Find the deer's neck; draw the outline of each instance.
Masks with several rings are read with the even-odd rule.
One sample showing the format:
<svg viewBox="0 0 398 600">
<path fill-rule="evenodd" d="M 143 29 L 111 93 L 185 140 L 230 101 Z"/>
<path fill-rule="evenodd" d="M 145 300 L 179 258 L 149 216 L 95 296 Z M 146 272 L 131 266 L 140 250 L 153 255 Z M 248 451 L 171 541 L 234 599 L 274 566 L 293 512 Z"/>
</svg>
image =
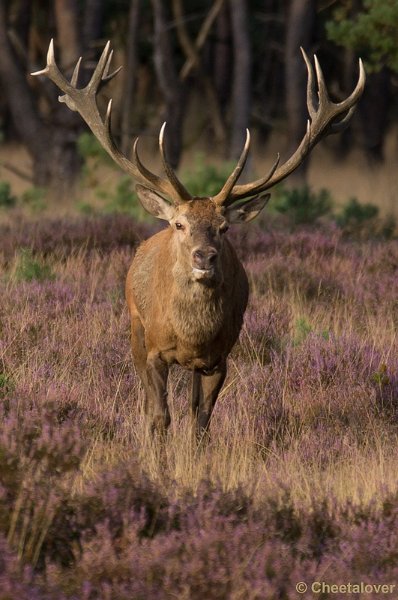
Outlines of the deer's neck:
<svg viewBox="0 0 398 600">
<path fill-rule="evenodd" d="M 173 326 L 181 338 L 201 344 L 212 340 L 217 335 L 224 323 L 226 302 L 224 286 L 222 280 L 216 286 L 211 286 L 204 283 L 192 280 L 191 267 L 185 268 L 177 263 L 173 271 L 173 289 L 171 302 Z"/>
</svg>

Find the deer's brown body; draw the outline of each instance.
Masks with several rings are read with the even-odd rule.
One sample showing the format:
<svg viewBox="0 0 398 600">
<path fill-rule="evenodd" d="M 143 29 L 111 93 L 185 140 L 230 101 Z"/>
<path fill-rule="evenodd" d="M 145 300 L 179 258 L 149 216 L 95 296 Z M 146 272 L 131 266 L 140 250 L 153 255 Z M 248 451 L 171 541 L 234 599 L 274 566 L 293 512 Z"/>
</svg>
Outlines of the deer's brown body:
<svg viewBox="0 0 398 600">
<path fill-rule="evenodd" d="M 147 354 L 157 354 L 169 365 L 176 363 L 186 368 L 212 371 L 221 361 L 225 360 L 235 342 L 240 331 L 248 297 L 248 284 L 246 274 L 231 244 L 225 239 L 221 260 L 224 277 L 217 287 L 209 287 L 200 282 L 191 280 L 188 273 L 182 268 L 179 273 L 175 273 L 177 264 L 173 245 L 173 231 L 169 228 L 148 239 L 139 247 L 127 276 L 126 295 L 131 317 L 140 321 L 145 330 L 145 343 Z"/>
<path fill-rule="evenodd" d="M 153 427 L 160 428 L 167 425 L 169 421 L 167 405 L 167 370 L 170 365 L 177 364 L 193 371 L 192 400 L 192 411 L 197 420 L 199 429 L 206 429 L 217 395 L 225 378 L 227 357 L 239 334 L 248 298 L 248 283 L 246 275 L 233 247 L 226 238 L 209 240 L 211 226 L 217 229 L 219 218 L 210 200 L 200 199 L 192 201 L 192 206 L 185 207 L 186 216 L 194 223 L 198 220 L 196 230 L 190 236 L 189 250 L 193 241 L 195 248 L 202 247 L 204 254 L 209 247 L 218 246 L 217 260 L 212 277 L 196 278 L 192 265 L 191 253 L 181 248 L 180 233 L 171 225 L 146 241 L 139 247 L 127 276 L 126 295 L 131 317 L 132 346 L 134 361 L 144 385 Z M 157 394 L 152 398 L 151 390 L 156 384 L 153 377 L 154 372 L 161 376 L 157 378 Z M 206 217 L 206 203 L 209 204 Z"/>
<path fill-rule="evenodd" d="M 47 67 L 34 75 L 47 75 L 65 94 L 59 98 L 72 110 L 79 112 L 103 146 L 119 166 L 143 184 L 136 187 L 141 203 L 153 215 L 169 222 L 169 227 L 149 239 L 139 247 L 127 277 L 126 292 L 131 318 L 133 358 L 146 391 L 146 408 L 153 429 L 165 430 L 170 421 L 167 399 L 167 379 L 169 366 L 175 362 L 193 372 L 192 411 L 200 431 L 206 429 L 216 400 L 225 378 L 227 357 L 239 334 L 248 297 L 248 284 L 244 270 L 225 234 L 229 224 L 246 222 L 257 217 L 270 196 L 262 193 L 284 179 L 298 167 L 322 137 L 346 128 L 364 88 L 365 76 L 361 61 L 358 84 L 349 97 L 337 104 L 330 101 L 320 66 L 315 56 L 315 71 L 303 50 L 308 73 L 307 104 L 309 115 L 306 132 L 296 151 L 284 164 L 279 165 L 279 157 L 266 177 L 244 184 L 237 184 L 249 151 L 250 137 L 248 130 L 245 145 L 237 165 L 218 194 L 210 198 L 192 197 L 179 180 L 166 159 L 164 148 L 164 124 L 160 132 L 159 143 L 166 179 L 152 173 L 140 162 L 135 141 L 132 161 L 121 154 L 111 135 L 111 100 L 104 119 L 99 113 L 96 97 L 100 85 L 110 80 L 118 71 L 108 74 L 112 55 L 108 42 L 90 81 L 84 89 L 77 88 L 80 59 L 77 64 L 70 83 L 62 76 L 55 62 L 53 45 L 51 41 L 47 57 Z"/>
</svg>

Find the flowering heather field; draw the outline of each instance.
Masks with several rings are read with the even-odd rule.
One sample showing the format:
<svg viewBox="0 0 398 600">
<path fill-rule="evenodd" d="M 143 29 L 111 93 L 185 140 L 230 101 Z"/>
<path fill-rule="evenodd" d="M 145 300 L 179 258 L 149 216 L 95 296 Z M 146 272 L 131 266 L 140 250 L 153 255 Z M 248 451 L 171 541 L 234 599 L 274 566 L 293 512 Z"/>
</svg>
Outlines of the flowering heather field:
<svg viewBox="0 0 398 600">
<path fill-rule="evenodd" d="M 252 295 L 241 337 L 230 358 L 228 379 L 216 406 L 208 446 L 198 449 L 191 445 L 186 373 L 175 367 L 170 381 L 171 427 L 165 446 L 148 439 L 142 413 L 142 391 L 130 358 L 128 316 L 123 296 L 124 280 L 136 243 L 150 232 L 124 215 L 33 222 L 20 218 L 0 227 L 0 543 L 0 599 L 39 600 L 111 600 L 214 599 L 251 600 L 344 597 L 335 593 L 298 595 L 296 582 L 388 584 L 398 581 L 398 344 L 395 331 L 398 320 L 398 242 L 350 241 L 334 228 L 261 231 L 253 225 L 230 233 L 249 273 Z M 365 597 L 378 599 L 381 594 L 371 590 Z"/>
</svg>

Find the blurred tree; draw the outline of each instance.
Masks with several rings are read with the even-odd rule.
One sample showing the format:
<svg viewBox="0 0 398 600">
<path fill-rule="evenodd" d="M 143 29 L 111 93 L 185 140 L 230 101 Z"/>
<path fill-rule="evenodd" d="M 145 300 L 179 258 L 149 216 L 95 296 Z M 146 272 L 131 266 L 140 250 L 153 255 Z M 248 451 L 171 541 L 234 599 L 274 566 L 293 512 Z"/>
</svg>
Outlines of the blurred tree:
<svg viewBox="0 0 398 600">
<path fill-rule="evenodd" d="M 58 186 L 66 185 L 77 173 L 79 169 L 79 160 L 74 143 L 75 135 L 71 139 L 70 120 L 58 118 L 58 107 L 54 109 L 51 121 L 44 119 L 38 108 L 37 99 L 27 81 L 25 66 L 18 57 L 8 35 L 8 3 L 4 0 L 0 0 L 0 77 L 14 124 L 21 138 L 24 142 L 33 160 L 33 180 L 38 185 L 47 185 L 53 182 L 57 181 Z"/>
<path fill-rule="evenodd" d="M 122 152 L 128 155 L 131 147 L 131 116 L 136 83 L 138 59 L 137 52 L 137 42 L 138 30 L 140 19 L 140 0 L 130 0 L 130 5 L 128 19 L 128 31 L 126 55 L 126 63 L 124 71 L 123 98 L 121 121 L 121 128 L 122 132 L 121 139 L 121 146 Z"/>
<path fill-rule="evenodd" d="M 363 143 L 369 159 L 379 161 L 383 159 L 383 151 L 384 139 L 388 129 L 388 121 L 389 107 L 391 103 L 391 92 L 390 75 L 391 71 L 398 73 L 398 46 L 397 42 L 398 20 L 398 3 L 394 0 L 352 0 L 339 3 L 332 14 L 332 18 L 326 23 L 326 29 L 329 39 L 356 55 L 360 55 L 364 59 L 368 73 L 367 84 L 363 98 L 359 106 L 360 121 L 363 134 Z"/>
<path fill-rule="evenodd" d="M 200 51 L 202 48 L 217 16 L 224 3 L 224 0 L 216 0 L 212 6 L 199 31 L 197 38 L 194 42 L 191 38 L 187 29 L 183 7 L 182 0 L 172 0 L 173 12 L 175 20 L 178 38 L 182 49 L 185 55 L 186 60 L 180 72 L 180 80 L 185 81 L 192 71 L 196 71 L 202 87 L 205 93 L 209 118 L 212 123 L 214 133 L 217 142 L 223 142 L 226 138 L 226 132 L 216 92 L 210 75 L 203 67 Z"/>
<path fill-rule="evenodd" d="M 398 2 L 394 0 L 371 0 L 351 1 L 338 2 L 337 8 L 333 11 L 333 17 L 327 24 L 326 30 L 329 38 L 344 47 L 349 48 L 360 54 L 366 61 L 368 71 L 379 71 L 387 66 L 398 74 L 398 45 L 397 41 L 398 21 Z"/>
<path fill-rule="evenodd" d="M 78 59 L 82 54 L 82 37 L 79 31 L 79 9 L 78 0 L 54 0 L 54 9 L 57 32 L 57 39 L 60 50 L 60 66 L 63 72 L 67 73 L 73 69 Z"/>
<path fill-rule="evenodd" d="M 304 134 L 308 117 L 306 102 L 306 93 L 307 73 L 300 50 L 300 46 L 309 51 L 313 42 L 316 8 L 316 0 L 290 0 L 287 16 L 285 50 L 285 97 L 287 116 L 289 148 L 290 154 L 296 149 Z M 290 182 L 300 185 L 305 184 L 306 162 L 290 177 Z"/>
<path fill-rule="evenodd" d="M 166 149 L 171 163 L 176 167 L 180 160 L 185 113 L 195 116 L 193 107 L 201 109 L 195 122 L 205 124 L 216 140 L 228 140 L 225 145 L 229 158 L 236 158 L 241 152 L 246 127 L 257 128 L 265 136 L 278 122 L 286 119 L 290 151 L 296 147 L 304 131 L 307 114 L 305 103 L 306 71 L 299 50 L 300 44 L 310 51 L 316 42 L 332 95 L 340 97 L 340 83 L 347 93 L 357 76 L 356 57 L 358 53 L 365 57 L 374 73 L 370 75 L 357 122 L 363 131 L 363 143 L 370 157 L 381 158 L 394 88 L 391 83 L 391 70 L 398 71 L 398 53 L 395 33 L 398 27 L 398 5 L 396 0 L 336 0 L 319 3 L 315 0 L 293 0 L 283 3 L 273 0 L 173 0 L 167 3 L 158 0 L 61 0 L 0 0 L 0 77 L 3 93 L 0 106 L 2 133 L 6 138 L 17 134 L 29 150 L 33 160 L 35 181 L 43 185 L 55 180 L 67 187 L 79 171 L 79 159 L 76 149 L 76 140 L 84 126 L 78 116 L 58 103 L 56 87 L 46 80 L 31 81 L 25 73 L 42 68 L 50 37 L 55 37 L 57 57 L 64 73 L 69 75 L 77 57 L 82 54 L 84 58 L 79 85 L 86 84 L 106 35 L 126 52 L 123 75 L 112 84 L 115 101 L 115 133 L 119 135 L 123 152 L 129 153 L 133 129 L 145 127 L 149 123 L 167 121 Z M 294 177 L 297 184 L 305 180 L 305 168 Z M 343 142 L 355 138 L 356 131 L 350 127 Z M 325 22 L 332 42 L 324 41 Z"/>
<path fill-rule="evenodd" d="M 104 0 L 85 0 L 84 4 L 82 32 L 83 45 L 86 52 L 92 49 L 93 43 L 101 37 L 103 26 L 104 8 L 105 4 Z"/>
<path fill-rule="evenodd" d="M 173 168 L 177 167 L 181 156 L 183 120 L 186 103 L 185 101 L 186 93 L 185 85 L 181 82 L 179 78 L 175 61 L 175 55 L 170 37 L 170 28 L 168 25 L 163 2 L 160 0 L 151 0 L 153 10 L 154 26 L 154 54 L 153 56 L 157 80 L 163 96 L 164 102 L 164 107 L 162 111 L 161 121 L 167 121 L 166 148 L 168 159 Z"/>
<path fill-rule="evenodd" d="M 360 122 L 362 131 L 362 142 L 369 160 L 379 162 L 383 160 L 384 140 L 389 128 L 389 110 L 391 103 L 391 93 L 390 74 L 386 68 L 385 68 L 376 73 L 370 73 L 367 78 L 367 86 L 358 109 Z"/>
<path fill-rule="evenodd" d="M 232 54 L 231 33 L 230 7 L 229 3 L 225 2 L 222 6 L 216 22 L 216 35 L 214 41 L 214 51 L 213 74 L 218 101 L 222 112 L 226 109 L 231 89 L 231 80 Z"/>
<path fill-rule="evenodd" d="M 255 14 L 250 23 L 251 29 L 250 33 L 253 47 L 252 58 L 253 64 L 252 68 L 253 104 L 252 118 L 257 127 L 259 127 L 262 136 L 267 135 L 273 127 L 275 119 L 286 118 L 286 112 L 284 98 L 285 39 L 286 7 L 276 0 L 261 0 L 256 8 Z"/>
<path fill-rule="evenodd" d="M 15 35 L 18 40 L 20 51 L 24 51 L 25 53 L 28 46 L 28 41 L 30 32 L 32 12 L 32 4 L 31 0 L 19 0 L 13 3 L 11 9 L 13 13 L 11 17 L 13 22 Z"/>
<path fill-rule="evenodd" d="M 53 35 L 55 29 L 60 58 L 60 66 L 65 74 L 70 74 L 79 56 L 83 54 L 84 46 L 92 44 L 92 36 L 99 36 L 103 9 L 103 0 L 86 0 L 83 24 L 84 36 L 81 31 L 81 3 L 77 0 L 56 0 L 48 7 L 39 2 L 27 2 L 23 0 L 12 2 L 0 1 L 0 77 L 15 128 L 30 153 L 33 163 L 33 180 L 38 185 L 56 185 L 58 190 L 67 190 L 80 171 L 81 160 L 77 151 L 76 142 L 82 128 L 82 123 L 77 114 L 67 110 L 57 100 L 58 94 L 54 86 L 45 81 L 32 82 L 26 74 L 31 70 L 28 59 L 29 47 L 29 39 L 33 30 L 38 27 L 40 33 L 45 25 L 43 36 L 47 40 Z M 83 71 L 81 84 L 85 83 L 85 72 Z"/>
<path fill-rule="evenodd" d="M 247 0 L 230 0 L 231 18 L 234 60 L 233 69 L 232 102 L 232 109 L 231 140 L 229 154 L 230 159 L 238 158 L 241 154 L 245 139 L 245 130 L 249 126 L 251 107 L 251 45 L 248 26 L 248 4 Z"/>
</svg>

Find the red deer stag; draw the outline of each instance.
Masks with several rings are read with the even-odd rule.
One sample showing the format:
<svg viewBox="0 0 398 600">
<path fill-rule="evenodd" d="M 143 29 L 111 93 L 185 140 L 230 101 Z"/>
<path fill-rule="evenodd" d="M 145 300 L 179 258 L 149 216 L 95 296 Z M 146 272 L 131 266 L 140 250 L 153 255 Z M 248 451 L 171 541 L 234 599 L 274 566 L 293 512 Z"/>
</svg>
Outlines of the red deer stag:
<svg viewBox="0 0 398 600">
<path fill-rule="evenodd" d="M 126 295 L 131 316 L 132 348 L 135 364 L 146 392 L 146 409 L 153 430 L 165 431 L 170 422 L 167 395 L 167 381 L 170 364 L 177 363 L 193 372 L 191 408 L 199 434 L 206 430 L 217 398 L 226 376 L 227 358 L 240 332 L 248 298 L 248 281 L 243 267 L 225 233 L 230 224 L 249 222 L 258 215 L 270 198 L 265 192 L 293 172 L 323 136 L 342 131 L 346 126 L 364 89 L 365 73 L 360 60 L 358 83 L 350 96 L 339 104 L 330 101 L 321 68 L 315 56 L 315 73 L 306 53 L 302 51 L 308 72 L 307 101 L 309 116 L 306 132 L 296 151 L 283 165 L 279 165 L 279 157 L 266 176 L 249 183 L 237 184 L 249 151 L 250 135 L 246 132 L 246 142 L 237 165 L 218 194 L 213 197 L 193 197 L 179 180 L 167 160 L 164 147 L 165 123 L 160 132 L 159 145 L 166 178 L 151 173 L 139 160 L 136 140 L 131 161 L 119 151 L 111 135 L 111 99 L 104 119 L 98 110 L 96 96 L 101 84 L 110 80 L 117 72 L 109 73 L 112 53 L 108 42 L 87 86 L 77 90 L 80 59 L 69 84 L 56 65 L 53 46 L 51 41 L 45 68 L 33 75 L 47 75 L 65 94 L 58 99 L 74 111 L 78 111 L 94 134 L 117 164 L 139 182 L 136 188 L 141 203 L 150 214 L 169 223 L 167 228 L 154 235 L 139 247 L 127 276 Z"/>
</svg>

